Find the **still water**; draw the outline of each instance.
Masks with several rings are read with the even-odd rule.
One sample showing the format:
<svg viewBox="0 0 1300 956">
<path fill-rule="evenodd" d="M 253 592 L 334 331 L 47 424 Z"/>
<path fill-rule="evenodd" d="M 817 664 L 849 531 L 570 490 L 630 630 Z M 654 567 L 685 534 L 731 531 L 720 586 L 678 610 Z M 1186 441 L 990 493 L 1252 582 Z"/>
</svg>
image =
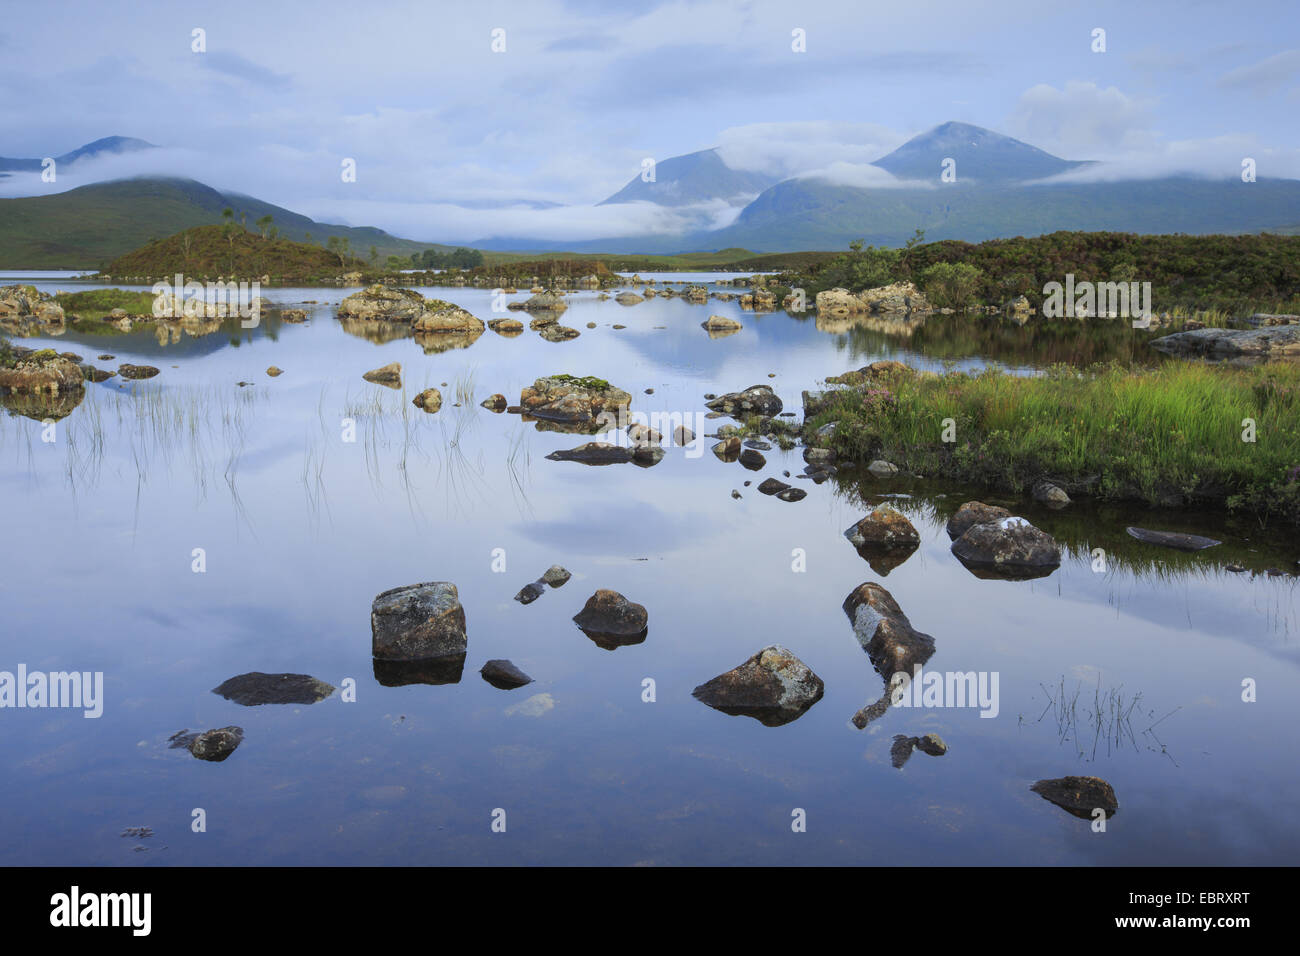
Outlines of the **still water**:
<svg viewBox="0 0 1300 956">
<path fill-rule="evenodd" d="M 160 340 L 152 331 L 22 341 L 76 352 L 103 369 L 126 362 L 159 366 L 156 379 L 96 384 L 47 443 L 39 421 L 1 414 L 0 670 L 104 672 L 103 716 L 87 720 L 79 710 L 0 710 L 1 860 L 14 864 L 1289 864 L 1300 849 L 1295 803 L 1300 705 L 1295 532 L 1237 520 L 1087 504 L 1052 513 L 1026 501 L 918 480 L 839 475 L 791 504 L 755 492 L 762 478 L 802 471 L 800 450 L 771 449 L 760 472 L 673 447 L 655 468 L 546 461 L 545 454 L 587 441 L 478 407 L 494 391 L 514 402 L 542 374 L 598 375 L 633 394 L 633 411 L 703 415 L 705 395 L 770 383 L 791 412 L 820 380 L 884 357 L 936 369 L 996 364 L 1028 373 L 1056 361 L 1158 361 L 1128 329 L 935 319 L 917 327 L 743 312 L 736 303 L 653 299 L 629 308 L 580 292 L 560 320 L 582 334 L 562 343 L 486 332 L 469 346 L 428 354 L 410 337 L 377 343 L 347 332 L 333 314 L 346 289 L 268 289 L 270 301 L 310 310 L 307 324 L 222 325 L 216 333 Z M 998 674 L 998 715 L 972 708 L 892 709 L 860 732 L 849 719 L 884 688 L 839 605 L 863 581 L 879 581 L 937 647 L 926 669 Z M 454 581 L 467 616 L 468 658 L 459 683 L 383 687 L 370 662 L 370 605 L 380 591 L 424 581 Z M 1044 579 L 1014 582 L 978 579 L 951 556 L 944 521 L 961 502 L 978 497 L 1024 515 L 1066 547 L 1062 567 Z M 713 710 L 691 698 L 692 689 L 772 644 L 785 645 L 825 681 L 825 696 L 798 719 L 778 728 Z M 211 693 L 225 679 L 251 671 L 307 673 L 339 688 L 354 680 L 356 701 L 244 707 Z M 921 530 L 921 548 L 882 577 L 841 536 L 873 502 L 892 501 Z M 613 588 L 649 609 L 648 639 L 610 652 L 594 644 L 570 620 L 596 588 Z M 1101 833 L 1028 790 L 1035 779 L 1095 774 L 1113 784 L 1120 808 Z M 227 761 L 209 764 L 167 744 L 175 732 L 242 726 L 245 740 Z M 1123 533 L 1127 524 L 1212 534 L 1225 544 L 1191 556 L 1139 544 Z M 949 752 L 890 766 L 892 737 L 940 733 Z M 487 659 L 508 658 L 536 680 L 519 690 L 496 690 L 477 674 Z M 511 598 L 554 563 L 573 578 L 525 607 Z M 424 289 L 491 319 L 489 290 Z M 364 371 L 400 361 L 401 392 L 363 382 Z M 699 324 L 712 313 L 739 318 L 742 331 L 712 340 Z M 442 389 L 442 411 L 426 416 L 410 399 L 430 385 Z M 43 290 L 93 286 L 58 277 L 35 281 Z M 1242 702 L 1244 680 L 1257 682 L 1257 701 Z"/>
</svg>

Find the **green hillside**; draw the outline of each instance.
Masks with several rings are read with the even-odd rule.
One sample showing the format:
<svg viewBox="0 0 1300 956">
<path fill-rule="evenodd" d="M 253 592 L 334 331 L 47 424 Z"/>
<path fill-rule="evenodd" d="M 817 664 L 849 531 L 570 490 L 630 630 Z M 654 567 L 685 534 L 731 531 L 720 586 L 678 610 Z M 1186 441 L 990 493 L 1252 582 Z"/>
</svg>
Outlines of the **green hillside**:
<svg viewBox="0 0 1300 956">
<path fill-rule="evenodd" d="M 302 242 L 308 238 L 323 246 L 330 235 L 348 239 L 354 252 L 368 257 L 371 246 L 376 247 L 380 263 L 390 255 L 405 256 L 430 247 L 448 252 L 451 247 L 396 238 L 377 228 L 341 226 L 321 223 L 278 206 L 239 194 L 226 194 L 191 179 L 143 178 L 93 184 L 48 196 L 0 200 L 0 268 L 94 269 L 147 243 L 196 226 L 219 223 L 227 206 L 251 229 L 259 218 L 270 215 L 281 237 Z"/>
<path fill-rule="evenodd" d="M 237 223 L 194 227 L 149 243 L 108 263 L 103 271 L 112 276 L 140 276 L 169 277 L 177 273 L 199 279 L 229 276 L 253 279 L 267 274 L 274 281 L 329 280 L 345 271 L 361 270 L 366 264 L 342 251 L 336 253 L 320 247 L 283 238 L 270 238 L 245 229 Z"/>
</svg>

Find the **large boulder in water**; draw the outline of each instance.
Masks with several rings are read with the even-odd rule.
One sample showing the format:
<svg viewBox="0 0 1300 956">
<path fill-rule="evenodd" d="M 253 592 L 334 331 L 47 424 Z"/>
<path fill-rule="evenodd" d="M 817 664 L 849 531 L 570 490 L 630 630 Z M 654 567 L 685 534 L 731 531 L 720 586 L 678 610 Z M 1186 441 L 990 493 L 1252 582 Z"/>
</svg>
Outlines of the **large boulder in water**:
<svg viewBox="0 0 1300 956">
<path fill-rule="evenodd" d="M 582 609 L 573 619 L 579 628 L 597 645 L 609 650 L 644 641 L 648 631 L 648 614 L 645 606 L 629 601 L 618 592 L 607 589 L 598 589 L 588 600 Z"/>
<path fill-rule="evenodd" d="M 780 645 L 770 645 L 737 667 L 693 689 L 693 696 L 709 706 L 728 714 L 752 717 L 767 726 L 779 726 L 797 719 L 824 695 L 824 682 L 795 655 Z"/>
<path fill-rule="evenodd" d="M 1250 329 L 1203 328 L 1176 333 L 1154 340 L 1150 345 L 1159 351 L 1180 356 L 1202 356 L 1213 359 L 1236 358 L 1263 359 L 1300 357 L 1300 325 L 1282 325 Z"/>
<path fill-rule="evenodd" d="M 388 590 L 377 596 L 372 604 L 372 656 L 378 660 L 397 661 L 411 661 L 463 657 L 467 650 L 466 620 L 456 586 L 449 582 L 428 582 Z"/>
<path fill-rule="evenodd" d="M 415 332 L 433 333 L 481 333 L 485 328 L 485 323 L 467 311 L 449 303 L 437 302 L 416 317 L 411 324 Z"/>
<path fill-rule="evenodd" d="M 338 318 L 351 318 L 372 321 L 382 321 L 411 323 L 428 311 L 430 304 L 423 296 L 413 290 L 392 288 L 377 283 L 348 296 L 340 304 L 336 314 Z M 449 304 L 438 302 L 440 306 Z"/>
<path fill-rule="evenodd" d="M 740 392 L 728 393 L 706 403 L 707 407 L 713 411 L 723 412 L 736 418 L 747 418 L 754 415 L 774 416 L 782 411 L 783 403 L 770 386 L 760 384 L 752 386 Z"/>
<path fill-rule="evenodd" d="M 564 312 L 568 307 L 562 295 L 554 292 L 545 292 L 532 296 L 519 306 L 522 310 L 530 312 Z"/>
<path fill-rule="evenodd" d="M 971 526 L 951 546 L 952 553 L 970 570 L 978 576 L 1026 579 L 1047 576 L 1060 565 L 1059 547 L 1051 536 L 1036 528 L 1025 519 L 1017 516 L 1010 516 L 990 522 Z"/>
<path fill-rule="evenodd" d="M 46 349 L 34 352 L 23 351 L 8 367 L 0 364 L 0 404 L 22 415 L 40 421 L 48 419 L 58 420 L 64 418 L 81 402 L 85 394 L 85 376 L 81 368 L 71 360 Z"/>
<path fill-rule="evenodd" d="M 860 550 L 865 548 L 885 550 L 902 549 L 914 549 L 919 545 L 920 536 L 913 524 L 898 510 L 887 504 L 882 504 L 874 509 L 844 532 L 845 537 Z"/>
<path fill-rule="evenodd" d="M 565 374 L 548 376 L 536 379 L 533 385 L 522 390 L 519 404 L 525 413 L 536 418 L 572 423 L 590 423 L 603 413 L 618 414 L 630 404 L 631 395 L 603 380 L 592 377 L 577 377 Z"/>
<path fill-rule="evenodd" d="M 889 592 L 875 582 L 867 582 L 852 590 L 841 606 L 852 624 L 855 637 L 866 652 L 870 661 L 885 683 L 885 694 L 876 701 L 863 707 L 851 720 L 860 729 L 889 709 L 890 683 L 896 674 L 905 674 L 910 679 L 915 667 L 922 665 L 934 654 L 935 642 L 930 635 L 917 631 Z"/>
</svg>

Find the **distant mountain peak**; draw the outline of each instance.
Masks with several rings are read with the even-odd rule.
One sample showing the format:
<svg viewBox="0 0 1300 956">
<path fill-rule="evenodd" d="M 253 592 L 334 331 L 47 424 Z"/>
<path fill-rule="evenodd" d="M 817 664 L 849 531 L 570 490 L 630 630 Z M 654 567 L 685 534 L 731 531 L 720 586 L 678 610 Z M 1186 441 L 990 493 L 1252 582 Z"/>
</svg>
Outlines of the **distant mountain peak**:
<svg viewBox="0 0 1300 956">
<path fill-rule="evenodd" d="M 1087 163 L 1062 159 L 1019 140 L 976 125 L 955 121 L 948 121 L 914 137 L 892 152 L 872 163 L 901 179 L 920 180 L 938 180 L 945 159 L 955 160 L 958 183 L 967 179 L 982 182 L 1003 182 L 1039 179 L 1058 174 Z"/>
<path fill-rule="evenodd" d="M 720 199 L 730 201 L 756 196 L 775 182 L 776 178 L 762 173 L 734 169 L 728 166 L 718 153 L 717 148 L 711 148 L 662 160 L 654 166 L 654 180 L 647 182 L 639 174 L 620 190 L 597 205 L 603 205 L 639 201 L 645 201 L 664 206 L 680 206 Z"/>
<path fill-rule="evenodd" d="M 137 138 L 113 135 L 98 139 L 54 158 L 59 167 L 70 165 L 81 159 L 92 158 L 107 154 L 117 155 L 159 148 L 154 144 Z M 42 170 L 42 158 L 10 158 L 0 157 L 0 171 L 18 171 L 35 172 Z"/>
</svg>

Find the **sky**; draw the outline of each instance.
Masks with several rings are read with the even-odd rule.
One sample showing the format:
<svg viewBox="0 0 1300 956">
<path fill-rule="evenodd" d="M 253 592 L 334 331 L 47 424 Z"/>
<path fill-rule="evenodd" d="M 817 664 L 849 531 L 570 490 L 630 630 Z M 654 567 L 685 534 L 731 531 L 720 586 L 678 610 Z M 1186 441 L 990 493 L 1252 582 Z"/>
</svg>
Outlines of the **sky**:
<svg viewBox="0 0 1300 956">
<path fill-rule="evenodd" d="M 1259 177 L 1300 175 L 1300 4 L 1294 2 L 952 2 L 644 0 L 501 0 L 345 3 L 152 0 L 24 3 L 0 0 L 0 156 L 38 158 L 60 154 L 106 135 L 132 136 L 165 147 L 158 152 L 85 164 L 48 184 L 26 175 L 0 181 L 0 196 L 33 195 L 124 175 L 171 173 L 251 195 L 326 221 L 375 226 L 423 241 L 463 242 L 503 235 L 574 239 L 676 231 L 701 214 L 723 225 L 739 211 L 727 205 L 671 210 L 642 203 L 595 207 L 640 172 L 642 163 L 717 146 L 728 164 L 784 177 L 815 174 L 868 184 L 876 172 L 866 165 L 917 134 L 951 119 L 986 126 L 1066 158 L 1104 161 L 1076 175 L 1128 178 L 1182 172 L 1235 177 L 1245 156 L 1256 159 Z M 343 182 L 343 160 L 356 160 L 356 182 Z"/>
</svg>

